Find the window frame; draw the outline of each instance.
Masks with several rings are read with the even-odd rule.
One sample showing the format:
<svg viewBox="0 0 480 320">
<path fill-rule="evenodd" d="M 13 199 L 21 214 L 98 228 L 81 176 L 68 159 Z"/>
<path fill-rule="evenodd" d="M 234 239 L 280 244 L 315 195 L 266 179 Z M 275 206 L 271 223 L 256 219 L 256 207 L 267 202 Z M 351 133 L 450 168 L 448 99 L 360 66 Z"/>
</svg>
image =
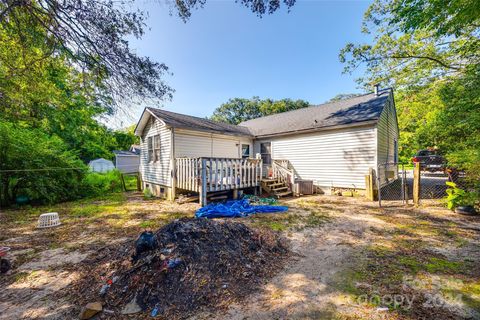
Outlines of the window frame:
<svg viewBox="0 0 480 320">
<path fill-rule="evenodd" d="M 153 158 L 153 136 L 149 136 L 148 138 L 147 136 L 147 161 L 148 163 L 152 162 Z"/>
<path fill-rule="evenodd" d="M 241 144 L 241 155 L 242 159 L 248 159 L 250 156 L 250 144 Z M 247 153 L 245 155 L 244 152 L 244 147 L 246 147 L 246 149 Z"/>
<path fill-rule="evenodd" d="M 261 143 L 260 144 L 260 152 L 263 164 L 267 165 L 271 165 L 272 163 L 271 143 L 272 142 L 263 142 Z M 268 152 L 263 152 L 267 150 L 267 149 L 263 146 L 268 144 Z M 269 161 L 265 161 L 268 157 Z"/>
<path fill-rule="evenodd" d="M 153 162 L 160 162 L 161 148 L 161 142 L 160 135 L 158 134 L 153 136 Z"/>
</svg>

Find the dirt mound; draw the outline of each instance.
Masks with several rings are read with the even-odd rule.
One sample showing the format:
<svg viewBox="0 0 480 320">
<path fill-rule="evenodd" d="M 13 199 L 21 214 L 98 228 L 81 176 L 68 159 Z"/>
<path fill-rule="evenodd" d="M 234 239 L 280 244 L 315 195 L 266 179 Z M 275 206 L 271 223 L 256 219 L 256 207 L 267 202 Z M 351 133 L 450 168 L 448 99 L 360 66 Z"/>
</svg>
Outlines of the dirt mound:
<svg viewBox="0 0 480 320">
<path fill-rule="evenodd" d="M 103 295 L 99 293 L 101 284 L 95 294 L 92 290 L 88 300 L 98 300 L 101 295 L 104 302 L 104 308 L 113 311 L 112 316 L 129 313 L 142 313 L 146 315 L 152 314 L 167 318 L 184 318 L 199 310 L 224 307 L 257 289 L 265 279 L 270 277 L 283 266 L 288 256 L 288 250 L 284 239 L 268 230 L 253 230 L 241 223 L 232 221 L 197 219 L 179 219 L 158 230 L 149 240 L 154 240 L 154 244 L 145 241 L 141 247 L 146 251 L 139 253 L 132 244 L 129 249 L 124 248 L 115 259 L 109 261 L 107 270 L 89 270 L 90 274 L 94 273 L 103 275 L 104 282 Z M 83 284 L 92 288 L 92 281 Z"/>
</svg>

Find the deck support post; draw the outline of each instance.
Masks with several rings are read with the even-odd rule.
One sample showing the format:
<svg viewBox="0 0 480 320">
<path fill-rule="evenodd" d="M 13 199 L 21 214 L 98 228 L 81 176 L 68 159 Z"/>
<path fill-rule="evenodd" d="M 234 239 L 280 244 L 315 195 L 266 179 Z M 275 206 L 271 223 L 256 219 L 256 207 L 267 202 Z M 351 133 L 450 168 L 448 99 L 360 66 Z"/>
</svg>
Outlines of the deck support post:
<svg viewBox="0 0 480 320">
<path fill-rule="evenodd" d="M 142 191 L 142 184 L 141 175 L 139 171 L 137 174 L 137 191 Z"/>
<path fill-rule="evenodd" d="M 171 201 L 175 201 L 176 195 L 176 187 L 177 183 L 176 170 L 176 161 L 174 158 L 170 160 L 171 166 L 171 182 L 170 199 Z"/>
<path fill-rule="evenodd" d="M 201 168 L 200 166 L 201 174 L 201 178 L 200 197 L 200 203 L 202 207 L 207 205 L 207 190 L 206 169 L 206 160 L 205 158 L 201 158 Z"/>
<path fill-rule="evenodd" d="M 171 180 L 171 185 L 169 197 L 171 201 L 175 201 L 176 195 L 177 178 L 176 165 L 177 165 L 175 155 L 175 136 L 174 128 L 171 128 L 170 141 L 171 148 L 170 157 L 170 162 Z"/>
</svg>

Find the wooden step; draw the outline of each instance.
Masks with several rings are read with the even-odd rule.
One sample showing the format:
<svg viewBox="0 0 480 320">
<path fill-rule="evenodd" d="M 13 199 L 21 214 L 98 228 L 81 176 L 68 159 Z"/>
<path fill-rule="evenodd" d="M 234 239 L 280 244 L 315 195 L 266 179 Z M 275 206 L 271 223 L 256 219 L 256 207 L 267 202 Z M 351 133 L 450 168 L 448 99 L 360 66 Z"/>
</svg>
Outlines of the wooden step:
<svg viewBox="0 0 480 320">
<path fill-rule="evenodd" d="M 277 193 L 274 195 L 278 198 L 294 194 L 291 192 L 293 191 L 284 191 L 286 192 Z"/>
<path fill-rule="evenodd" d="M 280 182 L 276 179 L 262 179 L 261 182 L 267 184 L 276 183 Z"/>
<path fill-rule="evenodd" d="M 279 193 L 278 192 L 283 190 L 287 190 L 288 188 L 287 186 L 283 186 L 283 187 L 274 188 L 270 189 L 275 193 Z"/>
<path fill-rule="evenodd" d="M 280 182 L 279 183 L 269 184 L 268 186 L 272 188 L 275 188 L 277 186 L 284 186 L 285 184 Z"/>
</svg>

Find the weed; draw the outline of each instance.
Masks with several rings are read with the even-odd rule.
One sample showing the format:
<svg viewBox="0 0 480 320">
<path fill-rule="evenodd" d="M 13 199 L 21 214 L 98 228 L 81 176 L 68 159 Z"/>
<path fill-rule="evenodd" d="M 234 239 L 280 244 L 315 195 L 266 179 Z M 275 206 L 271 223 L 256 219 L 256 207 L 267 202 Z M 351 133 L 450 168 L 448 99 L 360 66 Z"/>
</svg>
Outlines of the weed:
<svg viewBox="0 0 480 320">
<path fill-rule="evenodd" d="M 464 266 L 465 265 L 461 262 L 456 262 L 434 257 L 433 257 L 429 259 L 429 262 L 424 265 L 426 271 L 430 273 L 456 273 L 461 272 Z"/>
<path fill-rule="evenodd" d="M 421 270 L 423 269 L 423 264 L 414 257 L 410 256 L 403 256 L 398 259 L 398 261 L 399 263 L 410 270 L 411 273 L 417 273 Z"/>
<path fill-rule="evenodd" d="M 82 218 L 89 217 L 93 217 L 97 215 L 98 213 L 102 212 L 102 206 L 91 204 L 92 205 L 87 205 L 73 208 L 70 212 L 70 214 L 74 217 Z"/>
<path fill-rule="evenodd" d="M 152 220 L 148 220 L 146 221 L 142 221 L 139 225 L 140 228 L 145 229 L 153 229 L 158 226 L 157 222 L 156 222 Z"/>
</svg>

